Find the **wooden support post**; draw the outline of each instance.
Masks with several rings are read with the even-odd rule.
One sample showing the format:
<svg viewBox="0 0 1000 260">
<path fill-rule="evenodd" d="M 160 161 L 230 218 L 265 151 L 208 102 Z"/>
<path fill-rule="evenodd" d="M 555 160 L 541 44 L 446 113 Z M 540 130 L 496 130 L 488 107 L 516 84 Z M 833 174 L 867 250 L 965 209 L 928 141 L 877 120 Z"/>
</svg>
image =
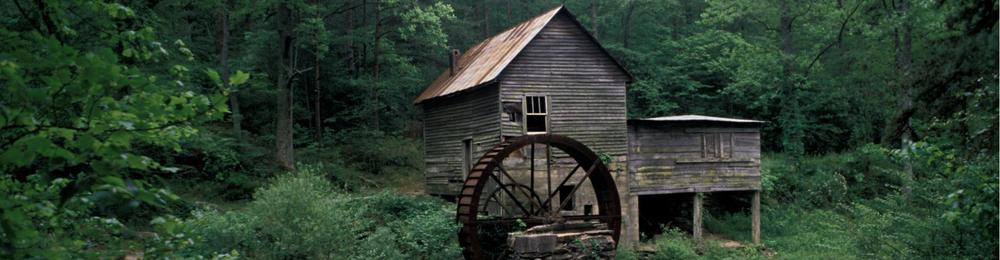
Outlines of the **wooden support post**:
<svg viewBox="0 0 1000 260">
<path fill-rule="evenodd" d="M 754 191 L 753 195 L 751 208 L 752 220 L 752 240 L 754 244 L 760 244 L 760 234 L 761 230 L 760 217 L 760 191 Z"/>
<path fill-rule="evenodd" d="M 702 198 L 701 193 L 695 193 L 693 200 L 693 217 L 692 221 L 693 229 L 693 239 L 700 242 L 702 238 Z"/>
</svg>

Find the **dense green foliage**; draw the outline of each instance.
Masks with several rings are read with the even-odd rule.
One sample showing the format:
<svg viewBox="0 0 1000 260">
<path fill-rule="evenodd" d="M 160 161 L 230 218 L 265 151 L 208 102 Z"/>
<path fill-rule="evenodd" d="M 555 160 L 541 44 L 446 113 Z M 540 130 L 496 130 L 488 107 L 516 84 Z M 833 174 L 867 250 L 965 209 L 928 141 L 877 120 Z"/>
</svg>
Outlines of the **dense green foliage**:
<svg viewBox="0 0 1000 260">
<path fill-rule="evenodd" d="M 289 258 L 342 256 L 360 258 L 447 258 L 457 255 L 449 207 L 430 199 L 377 190 L 419 191 L 421 118 L 411 100 L 448 64 L 447 49 L 463 49 L 507 27 L 563 3 L 598 40 L 636 76 L 627 93 L 629 118 L 693 113 L 764 120 L 764 246 L 735 250 L 693 243 L 674 230 L 655 243 L 660 257 L 753 258 L 774 256 L 792 258 L 997 258 L 998 202 L 998 5 L 995 0 L 846 0 L 840 1 L 758 0 L 655 1 L 647 0 L 561 1 L 275 0 L 53 1 L 12 0 L 0 4 L 0 184 L 0 258 L 117 258 L 128 255 L 155 258 L 174 256 Z M 708 217 L 708 231 L 746 242 L 745 213 L 717 213 Z M 622 248 L 622 258 L 639 257 L 635 252 Z"/>
<path fill-rule="evenodd" d="M 900 151 L 867 146 L 852 152 L 804 159 L 796 172 L 789 169 L 789 158 L 782 156 L 767 156 L 763 166 L 765 205 L 762 215 L 762 236 L 765 245 L 782 257 L 794 258 L 917 258 L 921 259 L 962 257 L 977 258 L 995 258 L 997 253 L 998 221 L 997 165 L 996 156 L 958 162 L 952 153 L 924 143 L 917 143 L 907 157 Z M 748 242 L 751 236 L 745 227 L 750 225 L 749 215 L 743 212 L 710 214 L 706 221 L 707 230 Z M 912 163 L 915 176 L 914 183 L 906 183 L 903 166 L 906 161 Z M 909 193 L 902 192 L 905 184 L 913 187 Z"/>
<path fill-rule="evenodd" d="M 206 121 L 220 119 L 228 110 L 223 89 L 216 85 L 191 83 L 190 70 L 185 64 L 192 54 L 183 41 L 159 42 L 154 37 L 155 31 L 132 10 L 118 4 L 94 2 L 55 3 L 34 11 L 44 23 L 45 29 L 27 30 L 25 24 L 6 19 L 0 31 L 0 68 L 4 93 L 0 114 L 2 149 L 0 156 L 0 206 L 3 210 L 0 257 L 18 258 L 32 255 L 61 258 L 95 249 L 90 235 L 79 230 L 111 228 L 121 224 L 115 217 L 143 214 L 142 205 L 163 206 L 176 196 L 147 182 L 141 175 L 152 172 L 174 171 L 139 152 L 142 147 L 151 146 L 179 150 L 181 140 L 197 133 L 198 127 Z M 86 20 L 88 28 L 72 26 Z"/>
<path fill-rule="evenodd" d="M 220 250 L 240 252 L 242 256 L 253 258 L 280 259 L 452 259 L 459 256 L 457 237 L 453 235 L 458 225 L 453 221 L 450 205 L 442 201 L 425 198 L 416 198 L 396 193 L 384 192 L 369 194 L 354 194 L 344 193 L 335 188 L 314 167 L 291 174 L 279 177 L 254 195 L 254 201 L 241 210 L 225 212 L 209 209 L 200 210 L 194 213 L 190 226 L 201 242 L 195 252 L 210 253 Z"/>
</svg>

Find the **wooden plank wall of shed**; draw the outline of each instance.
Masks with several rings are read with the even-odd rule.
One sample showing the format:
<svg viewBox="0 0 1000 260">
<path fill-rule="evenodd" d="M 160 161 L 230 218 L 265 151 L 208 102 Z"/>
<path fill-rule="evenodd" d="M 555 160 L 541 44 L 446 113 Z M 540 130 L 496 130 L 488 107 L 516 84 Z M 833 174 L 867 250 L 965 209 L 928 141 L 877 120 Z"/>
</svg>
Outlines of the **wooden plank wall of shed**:
<svg viewBox="0 0 1000 260">
<path fill-rule="evenodd" d="M 629 124 L 629 159 L 630 189 L 639 194 L 665 194 L 669 193 L 756 190 L 760 190 L 760 169 L 759 130 L 755 127 L 710 127 L 688 126 L 678 127 L 648 124 Z"/>
<path fill-rule="evenodd" d="M 628 193 L 627 176 L 625 169 L 627 144 L 626 111 L 626 83 L 629 77 L 597 45 L 589 39 L 584 30 L 564 15 L 557 15 L 508 66 L 500 78 L 502 102 L 522 102 L 525 95 L 542 95 L 547 97 L 549 104 L 549 133 L 568 136 L 581 142 L 593 151 L 611 156 L 613 161 L 609 166 L 615 178 L 622 204 L 623 214 L 629 214 L 630 203 L 637 200 Z M 509 121 L 507 113 L 502 113 L 502 135 L 514 137 L 524 134 L 522 124 Z M 623 220 L 623 237 L 629 242 L 638 240 L 638 225 L 625 216 Z M 553 156 L 564 157 L 564 153 L 556 152 Z M 556 172 L 567 172 L 571 169 L 557 169 Z"/>
<path fill-rule="evenodd" d="M 447 97 L 429 101 L 423 104 L 425 128 L 424 139 L 425 181 L 427 193 L 437 195 L 456 195 L 460 190 L 464 180 L 464 174 L 462 165 L 463 157 L 463 140 L 472 139 L 472 151 L 471 158 L 473 162 L 477 160 L 488 150 L 499 143 L 500 136 L 498 92 L 496 86 L 487 86 L 451 97 Z"/>
<path fill-rule="evenodd" d="M 501 77 L 501 97 L 503 102 L 522 102 L 525 95 L 543 95 L 548 97 L 550 105 L 549 118 L 550 133 L 566 135 L 583 143 L 592 150 L 614 156 L 624 156 L 626 152 L 626 88 L 627 75 L 621 70 L 592 42 L 588 39 L 584 32 L 564 15 L 559 15 L 551 21 L 506 69 Z M 502 132 L 506 136 L 518 136 L 524 133 L 519 123 L 510 122 L 504 112 Z"/>
</svg>

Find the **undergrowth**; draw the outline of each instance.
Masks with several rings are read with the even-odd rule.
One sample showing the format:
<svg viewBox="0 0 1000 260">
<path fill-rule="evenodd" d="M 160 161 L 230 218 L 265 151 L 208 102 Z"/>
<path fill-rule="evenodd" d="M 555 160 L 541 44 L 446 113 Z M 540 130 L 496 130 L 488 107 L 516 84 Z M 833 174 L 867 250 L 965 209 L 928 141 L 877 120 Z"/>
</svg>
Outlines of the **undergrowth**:
<svg viewBox="0 0 1000 260">
<path fill-rule="evenodd" d="M 317 171 L 318 167 L 302 167 L 298 172 L 280 176 L 254 194 L 254 199 L 243 209 L 225 212 L 208 208 L 196 211 L 188 222 L 200 243 L 190 251 L 193 255 L 207 252 L 234 251 L 251 258 L 276 259 L 456 259 L 460 253 L 455 234 L 457 230 L 450 205 L 432 198 L 415 197 L 391 192 L 365 193 L 348 193 L 340 189 Z"/>
</svg>

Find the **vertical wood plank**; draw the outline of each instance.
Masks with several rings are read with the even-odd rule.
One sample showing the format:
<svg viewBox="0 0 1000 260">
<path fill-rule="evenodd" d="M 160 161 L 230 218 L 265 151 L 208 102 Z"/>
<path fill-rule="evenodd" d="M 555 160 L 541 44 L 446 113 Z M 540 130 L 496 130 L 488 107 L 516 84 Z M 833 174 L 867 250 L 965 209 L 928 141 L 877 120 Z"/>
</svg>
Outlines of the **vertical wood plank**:
<svg viewBox="0 0 1000 260">
<path fill-rule="evenodd" d="M 708 150 L 707 143 L 707 139 L 706 134 L 702 134 L 701 137 L 701 142 L 702 158 L 706 158 L 707 156 L 707 148 Z"/>
<path fill-rule="evenodd" d="M 754 191 L 753 196 L 751 208 L 752 214 L 752 240 L 754 244 L 760 244 L 760 231 L 761 227 L 760 218 L 760 191 Z"/>
<path fill-rule="evenodd" d="M 716 152 L 716 158 L 722 158 L 723 156 L 723 142 L 722 133 L 718 133 L 717 136 L 717 146 L 718 148 Z"/>
<path fill-rule="evenodd" d="M 732 133 L 730 133 L 728 134 L 730 143 L 729 146 L 730 148 L 728 156 L 729 158 L 733 158 L 733 154 L 736 146 L 735 147 L 734 134 Z"/>
<path fill-rule="evenodd" d="M 695 193 L 693 197 L 693 217 L 692 221 L 693 229 L 693 239 L 700 242 L 702 238 L 702 198 L 701 193 Z"/>
</svg>

